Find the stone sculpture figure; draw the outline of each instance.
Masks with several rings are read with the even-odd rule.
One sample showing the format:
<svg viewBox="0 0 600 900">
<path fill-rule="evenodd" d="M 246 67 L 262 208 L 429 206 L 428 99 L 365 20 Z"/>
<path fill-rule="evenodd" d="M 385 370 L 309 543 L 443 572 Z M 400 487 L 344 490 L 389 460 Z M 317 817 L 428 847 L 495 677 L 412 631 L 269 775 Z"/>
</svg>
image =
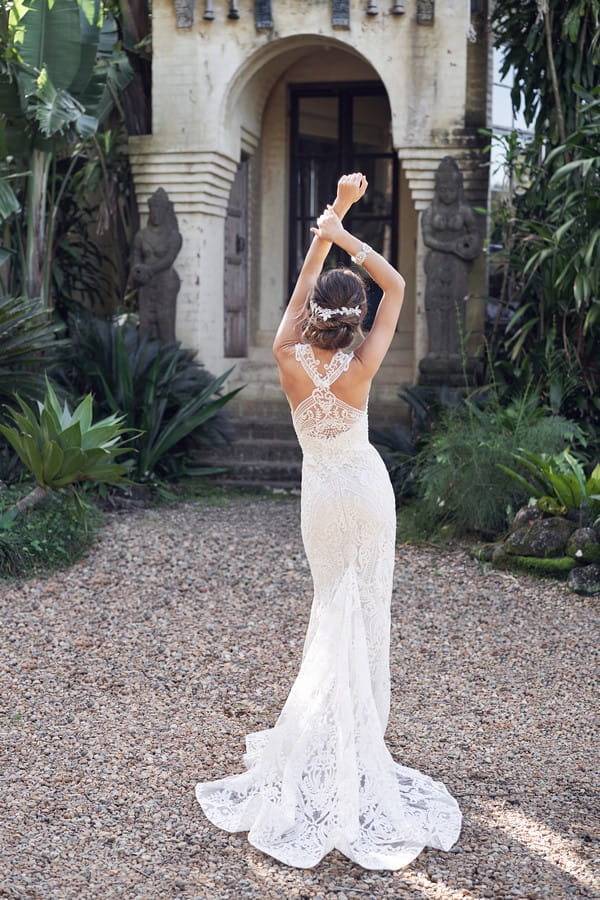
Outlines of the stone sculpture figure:
<svg viewBox="0 0 600 900">
<path fill-rule="evenodd" d="M 181 281 L 172 265 L 182 246 L 182 240 L 172 203 L 164 189 L 160 186 L 148 200 L 149 214 L 147 226 L 138 232 L 134 240 L 131 270 L 131 280 L 138 286 L 139 314 L 139 329 L 143 334 L 166 341 L 175 341 L 175 325 L 176 301 Z"/>
<path fill-rule="evenodd" d="M 427 278 L 425 296 L 425 305 L 429 342 L 427 359 L 460 357 L 460 331 L 464 329 L 465 309 L 468 290 L 468 279 L 471 262 L 481 253 L 482 239 L 473 209 L 464 201 L 462 173 L 453 157 L 445 156 L 435 174 L 435 192 L 431 206 L 424 211 L 422 218 L 422 234 L 425 245 L 430 248 L 425 259 L 424 267 Z"/>
</svg>

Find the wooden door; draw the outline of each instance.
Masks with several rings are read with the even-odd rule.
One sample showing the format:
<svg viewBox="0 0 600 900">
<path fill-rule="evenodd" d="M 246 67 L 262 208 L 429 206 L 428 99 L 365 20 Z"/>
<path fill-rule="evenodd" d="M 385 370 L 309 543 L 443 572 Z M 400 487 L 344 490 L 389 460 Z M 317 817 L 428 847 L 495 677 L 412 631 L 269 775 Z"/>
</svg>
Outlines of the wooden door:
<svg viewBox="0 0 600 900">
<path fill-rule="evenodd" d="M 225 224 L 224 306 L 224 356 L 229 357 L 246 357 L 248 352 L 248 159 L 243 159 L 239 166 L 231 190 Z"/>
</svg>

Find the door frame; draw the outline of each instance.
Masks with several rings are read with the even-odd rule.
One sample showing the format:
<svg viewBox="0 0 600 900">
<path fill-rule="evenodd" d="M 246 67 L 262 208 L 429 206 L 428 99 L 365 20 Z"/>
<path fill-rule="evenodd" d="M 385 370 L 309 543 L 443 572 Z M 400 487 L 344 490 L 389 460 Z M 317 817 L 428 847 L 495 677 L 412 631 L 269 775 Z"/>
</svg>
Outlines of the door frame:
<svg viewBox="0 0 600 900">
<path fill-rule="evenodd" d="M 290 118 L 289 187 L 288 202 L 288 297 L 292 294 L 296 274 L 294 270 L 296 258 L 296 231 L 297 212 L 295 208 L 296 180 L 300 156 L 298 149 L 299 104 L 302 97 L 335 97 L 339 98 L 338 121 L 338 170 L 340 174 L 353 171 L 353 132 L 352 101 L 355 96 L 385 96 L 391 108 L 385 86 L 380 82 L 344 81 L 317 84 L 313 82 L 305 83 L 295 83 L 288 86 Z M 399 233 L 399 161 L 393 149 L 389 152 L 361 153 L 361 157 L 391 158 L 393 167 L 392 200 L 390 219 L 391 231 L 391 254 L 390 263 L 396 267 L 398 259 Z M 352 228 L 352 209 L 346 217 L 346 223 Z"/>
</svg>

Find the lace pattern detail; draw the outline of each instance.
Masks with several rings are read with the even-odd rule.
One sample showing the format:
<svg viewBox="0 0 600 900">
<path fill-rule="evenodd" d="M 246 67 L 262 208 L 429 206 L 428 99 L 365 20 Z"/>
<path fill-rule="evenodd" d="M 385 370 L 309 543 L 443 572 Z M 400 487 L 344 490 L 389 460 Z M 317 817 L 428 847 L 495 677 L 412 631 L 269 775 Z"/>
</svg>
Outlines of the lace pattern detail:
<svg viewBox="0 0 600 900">
<path fill-rule="evenodd" d="M 296 357 L 315 384 L 315 389 L 294 411 L 293 420 L 303 451 L 301 530 L 314 584 L 314 596 L 299 672 L 274 727 L 246 736 L 245 772 L 196 785 L 196 796 L 209 820 L 226 831 L 247 831 L 250 844 L 291 866 L 313 867 L 334 847 L 367 869 L 398 869 L 412 861 L 426 845 L 447 851 L 457 839 L 461 828 L 461 810 L 442 782 L 393 761 L 384 741 L 390 704 L 390 609 L 395 551 L 395 505 L 393 492 L 383 460 L 368 441 L 367 413 L 342 402 L 331 390 L 331 385 L 349 366 L 352 354 L 336 353 L 322 376 L 309 345 L 296 346 Z"/>
<path fill-rule="evenodd" d="M 321 375 L 318 369 L 318 365 L 311 344 L 299 343 L 295 345 L 295 356 L 311 379 L 316 386 L 321 387 L 329 387 L 343 372 L 347 371 L 354 354 L 345 352 L 341 350 L 336 351 L 330 362 L 324 365 L 326 375 Z"/>
<path fill-rule="evenodd" d="M 312 348 L 309 344 L 298 343 L 295 348 L 296 357 L 315 385 L 311 394 L 297 406 L 293 413 L 293 423 L 304 451 L 307 452 L 307 442 L 311 439 L 334 438 L 366 418 L 366 411 L 358 409 L 344 402 L 333 393 L 331 386 L 343 372 L 348 370 L 353 354 L 338 351 L 325 366 L 325 375 L 321 375 Z"/>
</svg>

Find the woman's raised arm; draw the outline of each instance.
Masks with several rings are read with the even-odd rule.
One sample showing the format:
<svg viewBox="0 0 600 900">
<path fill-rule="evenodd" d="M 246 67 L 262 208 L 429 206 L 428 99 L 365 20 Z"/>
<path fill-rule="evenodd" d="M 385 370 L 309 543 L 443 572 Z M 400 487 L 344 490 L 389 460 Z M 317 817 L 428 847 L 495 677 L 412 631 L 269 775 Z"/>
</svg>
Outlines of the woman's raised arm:
<svg viewBox="0 0 600 900">
<path fill-rule="evenodd" d="M 359 262 L 382 290 L 383 294 L 371 329 L 363 342 L 353 355 L 365 368 L 365 374 L 372 378 L 381 364 L 394 336 L 404 296 L 405 281 L 396 269 L 382 256 L 349 232 L 345 230 L 333 206 L 328 206 L 317 222 L 317 228 L 310 229 L 319 237 L 336 244 Z"/>
<path fill-rule="evenodd" d="M 300 329 L 306 300 L 322 270 L 323 265 L 332 245 L 331 241 L 318 235 L 314 229 L 315 236 L 308 250 L 301 270 L 289 303 L 284 313 L 273 344 L 273 352 L 276 357 L 282 351 L 298 342 L 301 336 Z M 341 221 L 352 205 L 364 195 L 368 185 L 366 177 L 359 172 L 341 176 L 338 183 L 336 199 L 331 207 Z"/>
</svg>

